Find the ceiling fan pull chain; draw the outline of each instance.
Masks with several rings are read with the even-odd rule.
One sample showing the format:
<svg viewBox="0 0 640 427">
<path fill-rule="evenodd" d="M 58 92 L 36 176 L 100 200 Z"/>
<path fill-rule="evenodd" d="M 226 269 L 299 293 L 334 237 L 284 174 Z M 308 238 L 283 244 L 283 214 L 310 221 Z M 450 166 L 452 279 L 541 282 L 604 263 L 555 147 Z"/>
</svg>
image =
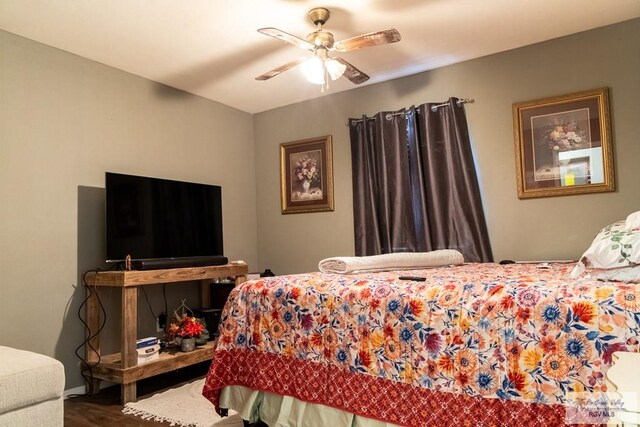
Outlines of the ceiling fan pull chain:
<svg viewBox="0 0 640 427">
<path fill-rule="evenodd" d="M 325 90 L 329 90 L 329 81 L 330 79 L 328 71 L 326 65 L 326 63 L 323 63 L 324 75 L 324 79 L 325 83 L 324 88 Z"/>
</svg>

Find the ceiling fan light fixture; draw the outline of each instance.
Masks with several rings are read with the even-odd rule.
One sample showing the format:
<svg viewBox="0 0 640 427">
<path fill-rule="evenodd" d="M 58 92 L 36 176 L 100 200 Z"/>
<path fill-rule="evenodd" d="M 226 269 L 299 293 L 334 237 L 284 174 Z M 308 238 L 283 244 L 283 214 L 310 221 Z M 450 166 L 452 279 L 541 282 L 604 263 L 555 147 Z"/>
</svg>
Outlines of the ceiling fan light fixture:
<svg viewBox="0 0 640 427">
<path fill-rule="evenodd" d="M 340 62 L 334 59 L 329 58 L 325 62 L 325 66 L 329 75 L 332 80 L 336 80 L 342 76 L 346 70 L 346 66 Z"/>
<path fill-rule="evenodd" d="M 325 70 L 323 60 L 316 56 L 313 56 L 308 59 L 302 63 L 301 68 L 303 73 L 306 78 L 310 83 L 324 86 L 325 82 Z"/>
</svg>

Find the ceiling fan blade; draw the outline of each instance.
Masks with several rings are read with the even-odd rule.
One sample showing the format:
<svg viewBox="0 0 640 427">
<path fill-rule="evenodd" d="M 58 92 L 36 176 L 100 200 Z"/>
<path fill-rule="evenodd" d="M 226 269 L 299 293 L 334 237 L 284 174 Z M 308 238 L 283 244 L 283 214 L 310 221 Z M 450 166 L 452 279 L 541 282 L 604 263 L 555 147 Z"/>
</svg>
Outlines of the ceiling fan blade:
<svg viewBox="0 0 640 427">
<path fill-rule="evenodd" d="M 283 72 L 288 70 L 303 62 L 307 57 L 302 57 L 295 60 L 282 65 L 259 76 L 254 79 L 262 81 L 270 79 L 278 75 Z"/>
<path fill-rule="evenodd" d="M 334 44 L 333 49 L 340 52 L 346 52 L 368 47 L 393 43 L 397 42 L 401 40 L 401 34 L 394 28 L 385 30 L 369 33 L 358 36 L 340 41 Z"/>
<path fill-rule="evenodd" d="M 283 41 L 304 49 L 313 51 L 315 47 L 314 45 L 296 36 L 290 34 L 278 29 L 271 27 L 264 28 L 258 29 L 258 32 L 279 39 Z"/>
<path fill-rule="evenodd" d="M 360 84 L 366 82 L 370 77 L 366 74 L 359 70 L 351 64 L 342 58 L 337 57 L 333 58 L 343 64 L 346 68 L 346 69 L 343 75 L 345 77 L 355 84 Z"/>
</svg>

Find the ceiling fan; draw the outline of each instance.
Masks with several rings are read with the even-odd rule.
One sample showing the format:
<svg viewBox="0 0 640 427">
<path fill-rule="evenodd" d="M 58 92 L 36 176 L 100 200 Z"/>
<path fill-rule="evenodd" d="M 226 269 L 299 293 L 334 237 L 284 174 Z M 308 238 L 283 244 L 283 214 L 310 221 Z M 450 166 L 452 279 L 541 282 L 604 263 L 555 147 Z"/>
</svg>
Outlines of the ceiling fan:
<svg viewBox="0 0 640 427">
<path fill-rule="evenodd" d="M 368 80 L 369 76 L 342 58 L 329 56 L 329 52 L 347 52 L 363 48 L 398 42 L 402 39 L 400 34 L 395 28 L 369 33 L 335 42 L 333 34 L 321 28 L 328 21 L 330 14 L 328 9 L 320 7 L 309 10 L 308 18 L 317 26 L 317 30 L 309 34 L 305 40 L 275 28 L 270 27 L 258 29 L 260 33 L 270 36 L 312 52 L 312 56 L 302 57 L 282 65 L 257 77 L 256 80 L 268 80 L 302 63 L 303 72 L 310 82 L 321 85 L 323 90 L 328 87 L 329 78 L 335 80 L 343 75 L 355 84 L 360 84 Z"/>
</svg>

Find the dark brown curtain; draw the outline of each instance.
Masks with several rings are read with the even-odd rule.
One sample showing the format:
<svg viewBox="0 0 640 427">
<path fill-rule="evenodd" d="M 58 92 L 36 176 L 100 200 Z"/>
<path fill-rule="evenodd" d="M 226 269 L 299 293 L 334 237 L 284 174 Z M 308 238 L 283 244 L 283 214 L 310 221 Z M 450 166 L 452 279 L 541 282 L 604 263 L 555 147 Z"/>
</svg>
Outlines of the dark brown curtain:
<svg viewBox="0 0 640 427">
<path fill-rule="evenodd" d="M 352 155 L 354 210 L 354 223 L 356 255 L 371 255 L 395 252 L 415 252 L 449 248 L 459 250 L 468 262 L 488 262 L 493 260 L 480 195 L 463 105 L 457 105 L 457 98 L 451 98 L 446 106 L 432 110 L 433 103 L 425 104 L 396 112 L 380 112 L 372 118 L 353 119 L 349 121 Z"/>
</svg>

